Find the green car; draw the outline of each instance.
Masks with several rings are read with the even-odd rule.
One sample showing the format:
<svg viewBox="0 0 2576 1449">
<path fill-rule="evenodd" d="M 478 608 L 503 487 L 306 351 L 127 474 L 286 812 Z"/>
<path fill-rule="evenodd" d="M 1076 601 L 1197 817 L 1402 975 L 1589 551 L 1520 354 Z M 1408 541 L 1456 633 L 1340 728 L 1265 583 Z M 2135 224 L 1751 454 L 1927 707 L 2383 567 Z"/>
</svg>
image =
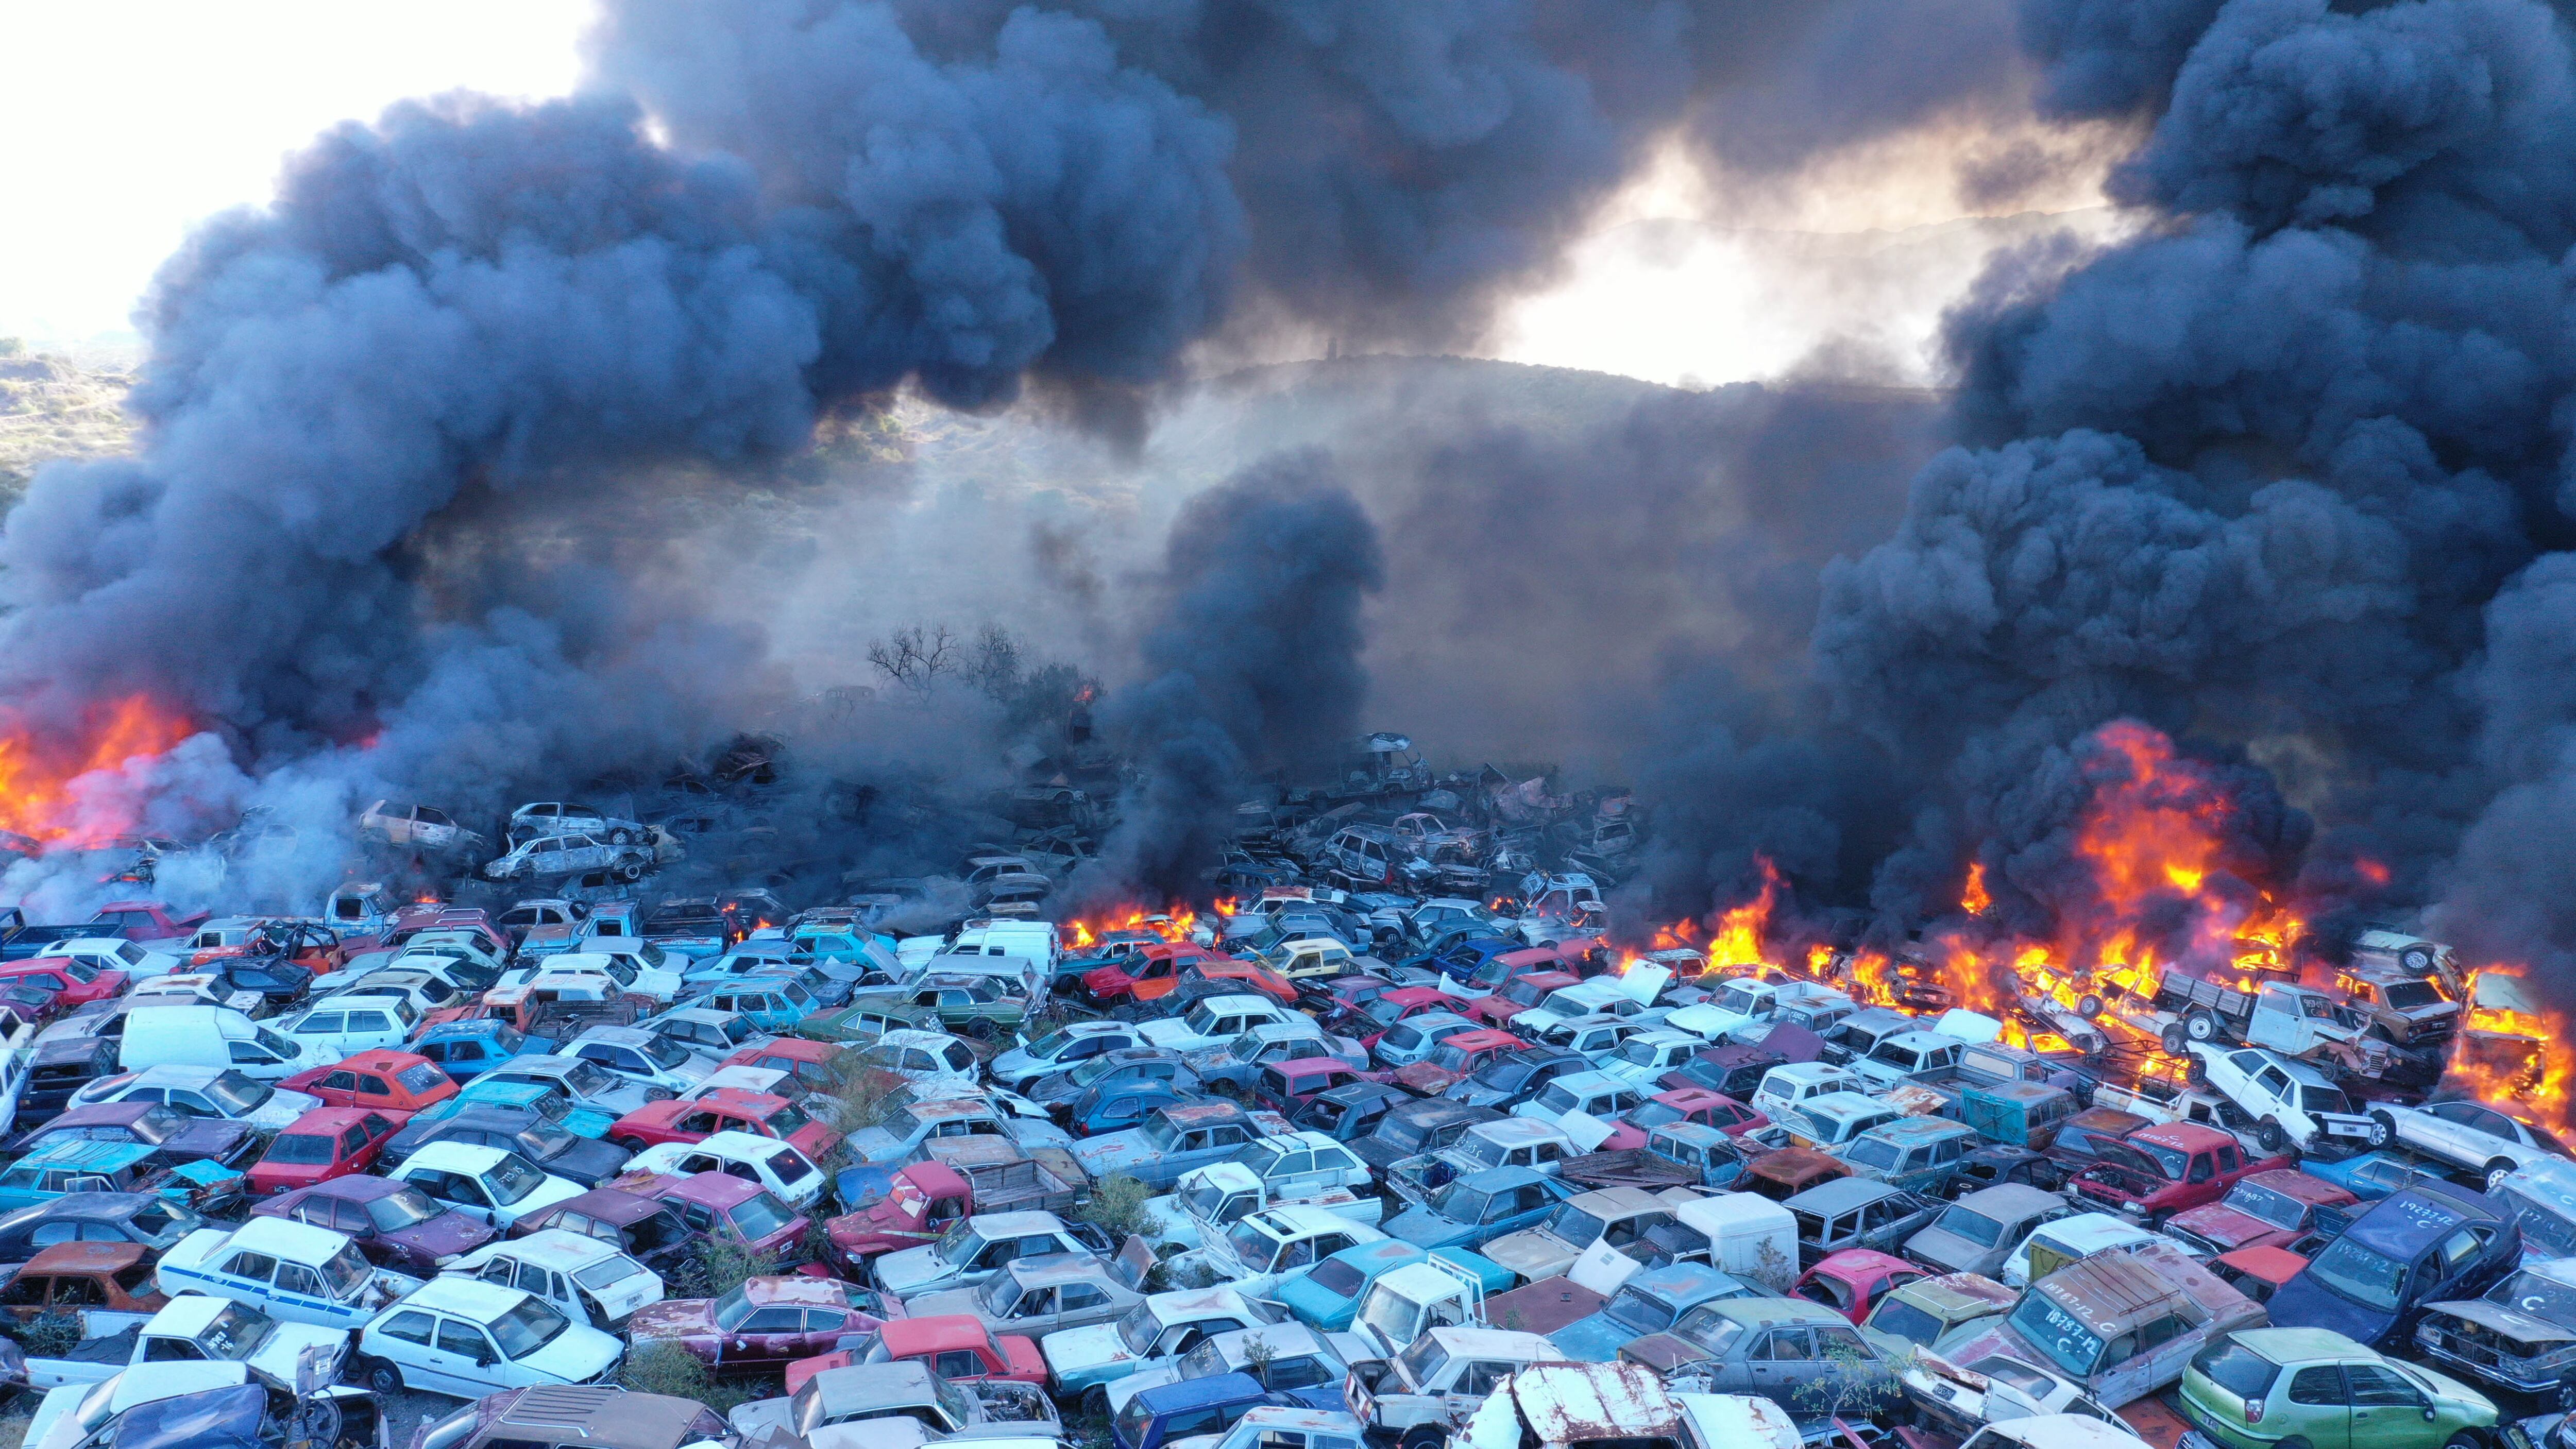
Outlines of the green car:
<svg viewBox="0 0 2576 1449">
<path fill-rule="evenodd" d="M 890 1000 L 855 1000 L 848 1005 L 806 1017 L 796 1025 L 795 1034 L 811 1040 L 846 1043 L 875 1042 L 891 1030 L 938 1030 L 939 1014 L 935 1007 L 917 1007 Z"/>
<path fill-rule="evenodd" d="M 911 1009 L 934 1014 L 942 1028 L 952 1033 L 984 1039 L 1016 1031 L 1028 1015 L 1028 998 L 1006 990 L 999 978 L 977 975 L 932 975 L 900 987 L 874 988 L 853 994 L 848 1005 L 852 1008 L 866 1007 L 890 1015 Z"/>
<path fill-rule="evenodd" d="M 2181 1411 L 2194 1427 L 2229 1449 L 2435 1449 L 2479 1449 L 2489 1442 L 2499 1417 L 2492 1401 L 2464 1384 L 2412 1364 L 2395 1361 L 2340 1334 L 2317 1328 L 2264 1328 L 2236 1332 L 2203 1350 L 2187 1368 L 2180 1385 Z"/>
</svg>

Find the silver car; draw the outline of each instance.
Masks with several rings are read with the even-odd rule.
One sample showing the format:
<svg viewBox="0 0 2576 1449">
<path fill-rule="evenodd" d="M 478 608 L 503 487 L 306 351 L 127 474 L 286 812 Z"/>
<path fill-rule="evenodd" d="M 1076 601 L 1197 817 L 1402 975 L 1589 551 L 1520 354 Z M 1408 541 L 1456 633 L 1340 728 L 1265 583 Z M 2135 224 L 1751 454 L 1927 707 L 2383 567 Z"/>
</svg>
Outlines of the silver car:
<svg viewBox="0 0 2576 1449">
<path fill-rule="evenodd" d="M 484 874 L 495 881 L 554 878 L 606 871 L 627 882 L 639 879 L 655 859 L 650 848 L 607 843 L 588 835 L 555 835 L 532 839 L 486 865 Z"/>
</svg>

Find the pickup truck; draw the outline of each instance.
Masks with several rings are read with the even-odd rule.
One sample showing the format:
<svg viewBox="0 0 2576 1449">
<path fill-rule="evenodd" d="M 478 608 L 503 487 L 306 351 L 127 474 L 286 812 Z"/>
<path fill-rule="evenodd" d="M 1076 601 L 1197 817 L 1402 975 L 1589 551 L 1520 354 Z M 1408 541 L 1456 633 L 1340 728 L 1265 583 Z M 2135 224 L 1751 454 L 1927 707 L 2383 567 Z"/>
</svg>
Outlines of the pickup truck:
<svg viewBox="0 0 2576 1449">
<path fill-rule="evenodd" d="M 17 961 L 33 956 L 58 942 L 80 938 L 93 934 L 93 928 L 85 924 L 63 925 L 31 925 L 26 922 L 22 909 L 15 907 L 0 908 L 0 961 Z"/>
<path fill-rule="evenodd" d="M 1319 1208 L 1350 1221 L 1374 1227 L 1382 1220 L 1384 1204 L 1378 1196 L 1361 1194 L 1370 1188 L 1372 1173 L 1351 1151 L 1318 1133 L 1302 1132 L 1260 1139 L 1246 1147 L 1233 1159 L 1193 1170 L 1179 1179 L 1174 1193 L 1146 1201 L 1144 1211 L 1164 1242 L 1193 1248 L 1223 1235 L 1232 1225 L 1252 1213 L 1290 1205 Z"/>
<path fill-rule="evenodd" d="M 1083 1193 L 1041 1162 L 1019 1152 L 1006 1138 L 944 1139 L 932 1146 L 958 1149 L 946 1161 L 932 1160 L 892 1169 L 862 1167 L 843 1170 L 837 1181 L 838 1196 L 853 1209 L 826 1222 L 826 1231 L 844 1262 L 856 1268 L 878 1254 L 920 1246 L 936 1239 L 950 1224 L 965 1217 L 1012 1211 L 1070 1212 Z"/>
<path fill-rule="evenodd" d="M 320 1354 L 325 1383 L 335 1378 L 350 1341 L 346 1330 L 273 1319 L 253 1306 L 195 1293 L 175 1297 L 144 1321 L 120 1329 L 109 1326 L 118 1315 L 81 1312 L 84 1333 L 96 1328 L 108 1331 L 84 1339 L 63 1357 L 28 1356 L 28 1387 L 46 1390 L 68 1384 L 101 1383 L 131 1366 L 194 1361 L 237 1361 L 290 1385 L 296 1382 L 298 1358 L 309 1346 Z"/>
</svg>

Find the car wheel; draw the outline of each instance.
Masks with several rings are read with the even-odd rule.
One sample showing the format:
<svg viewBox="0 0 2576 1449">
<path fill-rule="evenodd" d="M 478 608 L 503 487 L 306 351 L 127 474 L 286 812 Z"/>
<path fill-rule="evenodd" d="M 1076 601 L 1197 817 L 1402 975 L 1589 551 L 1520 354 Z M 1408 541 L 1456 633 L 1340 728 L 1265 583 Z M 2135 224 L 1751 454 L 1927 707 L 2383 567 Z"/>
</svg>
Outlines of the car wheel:
<svg viewBox="0 0 2576 1449">
<path fill-rule="evenodd" d="M 2486 1449 L 2487 1441 L 2486 1437 L 2472 1430 L 2465 1429 L 2453 1435 L 2446 1445 L 2446 1449 Z"/>
<path fill-rule="evenodd" d="M 2375 1149 L 2391 1146 L 2397 1139 L 2397 1131 L 2392 1117 L 2385 1110 L 2371 1112 L 2372 1129 L 2368 1144 Z"/>
<path fill-rule="evenodd" d="M 401 1392 L 404 1386 L 402 1374 L 395 1364 L 382 1360 L 373 1360 L 367 1363 L 363 1371 L 363 1383 L 370 1393 L 379 1396 L 388 1396 Z"/>
<path fill-rule="evenodd" d="M 2104 1003 L 2098 995 L 2088 993 L 2080 997 L 2076 1005 L 2077 1014 L 2087 1020 L 2097 1018 L 2104 1009 Z"/>
<path fill-rule="evenodd" d="M 2217 1026 L 2214 1018 L 2205 1012 L 2196 1011 L 2185 1018 L 2183 1025 L 2184 1033 L 2192 1041 L 2206 1043 L 2212 1041 L 2217 1036 Z"/>
<path fill-rule="evenodd" d="M 641 880 L 644 870 L 640 864 L 629 863 L 619 867 L 615 873 L 620 882 L 631 883 Z"/>
<path fill-rule="evenodd" d="M 2162 1031 L 2161 1044 L 2166 1054 L 2178 1057 L 2185 1055 L 2187 1043 L 2187 1039 L 2179 1025 L 2169 1025 Z"/>
<path fill-rule="evenodd" d="M 2276 1120 L 2267 1117 L 2259 1124 L 2256 1135 L 2259 1144 L 2267 1154 L 2278 1156 L 2289 1146 L 2288 1135 Z"/>
<path fill-rule="evenodd" d="M 639 1154 L 647 1149 L 647 1144 L 639 1138 L 627 1137 L 614 1140 L 612 1144 L 631 1154 Z"/>
<path fill-rule="evenodd" d="M 609 837 L 610 843 L 614 845 L 623 846 L 631 843 L 633 836 L 631 832 L 623 829 L 619 829 L 612 832 Z"/>
<path fill-rule="evenodd" d="M 2206 1085 L 2208 1068 L 2206 1060 L 2198 1055 L 2186 1053 L 2184 1060 L 2184 1074 L 2186 1082 L 2195 1087 Z"/>
<path fill-rule="evenodd" d="M 2484 1171 L 2485 1189 L 2491 1193 L 2497 1191 L 2503 1183 L 2516 1169 L 2516 1164 L 2509 1160 L 2499 1158 L 2488 1163 Z"/>
<path fill-rule="evenodd" d="M 1431 1425 L 1417 1425 L 1406 1433 L 1401 1442 L 1401 1449 L 1437 1449 L 1446 1442 L 1448 1435 L 1438 1427 Z"/>
</svg>

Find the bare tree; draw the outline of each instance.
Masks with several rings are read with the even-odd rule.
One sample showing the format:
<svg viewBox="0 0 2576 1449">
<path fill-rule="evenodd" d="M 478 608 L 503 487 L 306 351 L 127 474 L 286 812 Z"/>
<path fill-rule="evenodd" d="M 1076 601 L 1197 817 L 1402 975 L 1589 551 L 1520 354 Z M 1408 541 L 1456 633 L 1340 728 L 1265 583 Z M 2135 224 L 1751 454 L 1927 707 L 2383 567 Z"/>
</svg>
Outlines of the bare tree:
<svg viewBox="0 0 2576 1449">
<path fill-rule="evenodd" d="M 996 702 L 1009 703 L 1021 686 L 1024 667 L 1024 650 L 1016 636 L 1002 626 L 987 623 L 979 632 L 967 650 L 963 672 L 968 681 Z"/>
<path fill-rule="evenodd" d="M 930 628 L 914 625 L 896 630 L 888 638 L 872 641 L 866 653 L 871 664 L 893 681 L 919 693 L 927 693 L 940 676 L 957 672 L 960 643 L 944 624 Z"/>
</svg>

